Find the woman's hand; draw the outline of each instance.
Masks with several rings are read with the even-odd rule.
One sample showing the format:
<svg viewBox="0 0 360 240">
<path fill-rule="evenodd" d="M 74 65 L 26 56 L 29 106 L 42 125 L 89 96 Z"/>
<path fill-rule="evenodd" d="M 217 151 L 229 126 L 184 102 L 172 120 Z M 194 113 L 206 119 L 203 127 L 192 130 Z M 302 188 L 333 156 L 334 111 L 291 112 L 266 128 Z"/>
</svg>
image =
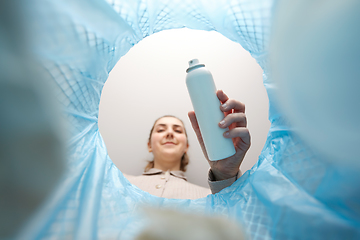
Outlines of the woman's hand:
<svg viewBox="0 0 360 240">
<path fill-rule="evenodd" d="M 233 99 L 229 99 L 227 95 L 221 90 L 217 90 L 217 96 L 222 104 L 220 108 L 224 113 L 225 117 L 219 124 L 219 127 L 224 128 L 229 127 L 229 131 L 225 132 L 224 135 L 225 138 L 232 138 L 236 152 L 233 156 L 221 160 L 215 161 L 211 161 L 209 160 L 196 117 L 194 111 L 188 113 L 193 128 L 197 136 L 199 142 L 203 151 L 204 155 L 208 161 L 215 178 L 218 181 L 228 179 L 234 177 L 238 172 L 241 164 L 244 158 L 246 153 L 250 146 L 250 137 L 249 130 L 246 128 L 247 124 L 245 112 L 245 105 L 238 101 Z"/>
</svg>

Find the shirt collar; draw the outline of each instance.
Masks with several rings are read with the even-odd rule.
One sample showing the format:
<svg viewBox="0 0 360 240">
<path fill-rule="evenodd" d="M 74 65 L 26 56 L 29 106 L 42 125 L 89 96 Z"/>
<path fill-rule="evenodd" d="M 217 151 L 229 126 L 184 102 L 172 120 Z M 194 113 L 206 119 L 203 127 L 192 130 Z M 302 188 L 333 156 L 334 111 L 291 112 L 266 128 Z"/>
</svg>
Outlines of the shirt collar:
<svg viewBox="0 0 360 240">
<path fill-rule="evenodd" d="M 153 168 L 152 168 L 147 171 L 148 172 L 143 172 L 143 175 L 152 175 L 161 174 L 165 174 L 166 171 L 163 171 L 159 169 Z M 179 171 L 169 171 L 171 175 L 172 175 L 179 178 L 183 179 L 187 181 L 187 177 L 186 179 L 185 174 L 183 171 L 177 170 Z"/>
</svg>

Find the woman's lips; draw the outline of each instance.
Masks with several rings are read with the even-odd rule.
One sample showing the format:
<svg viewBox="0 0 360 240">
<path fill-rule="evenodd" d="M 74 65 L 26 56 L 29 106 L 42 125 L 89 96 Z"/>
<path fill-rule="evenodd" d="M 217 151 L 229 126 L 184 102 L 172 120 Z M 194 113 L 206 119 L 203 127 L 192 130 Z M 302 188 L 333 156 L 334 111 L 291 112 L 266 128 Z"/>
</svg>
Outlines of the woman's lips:
<svg viewBox="0 0 360 240">
<path fill-rule="evenodd" d="M 175 143 L 171 142 L 168 142 L 164 143 L 164 145 L 175 145 Z"/>
</svg>

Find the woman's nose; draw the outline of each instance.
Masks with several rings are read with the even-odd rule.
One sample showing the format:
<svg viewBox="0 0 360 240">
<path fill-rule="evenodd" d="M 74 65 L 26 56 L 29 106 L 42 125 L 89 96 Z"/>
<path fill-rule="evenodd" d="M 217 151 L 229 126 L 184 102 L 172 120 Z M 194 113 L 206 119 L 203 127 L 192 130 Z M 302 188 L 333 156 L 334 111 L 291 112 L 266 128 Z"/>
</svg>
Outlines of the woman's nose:
<svg viewBox="0 0 360 240">
<path fill-rule="evenodd" d="M 168 130 L 166 136 L 169 137 L 173 137 L 174 135 L 173 136 L 174 132 L 172 130 Z"/>
</svg>

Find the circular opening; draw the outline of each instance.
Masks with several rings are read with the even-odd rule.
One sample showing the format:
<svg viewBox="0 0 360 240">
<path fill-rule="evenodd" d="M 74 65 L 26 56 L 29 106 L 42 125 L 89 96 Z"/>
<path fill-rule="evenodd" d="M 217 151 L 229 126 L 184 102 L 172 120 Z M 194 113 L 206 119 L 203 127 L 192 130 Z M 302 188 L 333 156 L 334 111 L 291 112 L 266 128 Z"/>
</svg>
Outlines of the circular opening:
<svg viewBox="0 0 360 240">
<path fill-rule="evenodd" d="M 152 156 L 147 151 L 147 142 L 150 130 L 155 120 L 160 116 L 169 114 L 174 115 L 183 120 L 188 133 L 190 147 L 189 151 L 190 163 L 186 174 L 189 182 L 208 188 L 207 180 L 208 164 L 204 157 L 188 118 L 187 113 L 193 109 L 185 82 L 186 71 L 189 61 L 196 58 L 208 68 L 213 75 L 217 88 L 223 90 L 229 97 L 245 102 L 249 128 L 252 138 L 252 144 L 241 167 L 243 172 L 251 168 L 257 160 L 265 142 L 270 125 L 268 118 L 268 100 L 265 88 L 262 83 L 262 69 L 251 56 L 240 44 L 231 41 L 217 32 L 185 29 L 177 29 L 163 31 L 147 37 L 136 45 L 123 57 L 119 61 L 112 71 L 103 89 L 99 113 L 99 128 L 107 147 L 110 158 L 122 172 L 132 175 L 141 175 L 148 160 L 152 160 Z"/>
</svg>

